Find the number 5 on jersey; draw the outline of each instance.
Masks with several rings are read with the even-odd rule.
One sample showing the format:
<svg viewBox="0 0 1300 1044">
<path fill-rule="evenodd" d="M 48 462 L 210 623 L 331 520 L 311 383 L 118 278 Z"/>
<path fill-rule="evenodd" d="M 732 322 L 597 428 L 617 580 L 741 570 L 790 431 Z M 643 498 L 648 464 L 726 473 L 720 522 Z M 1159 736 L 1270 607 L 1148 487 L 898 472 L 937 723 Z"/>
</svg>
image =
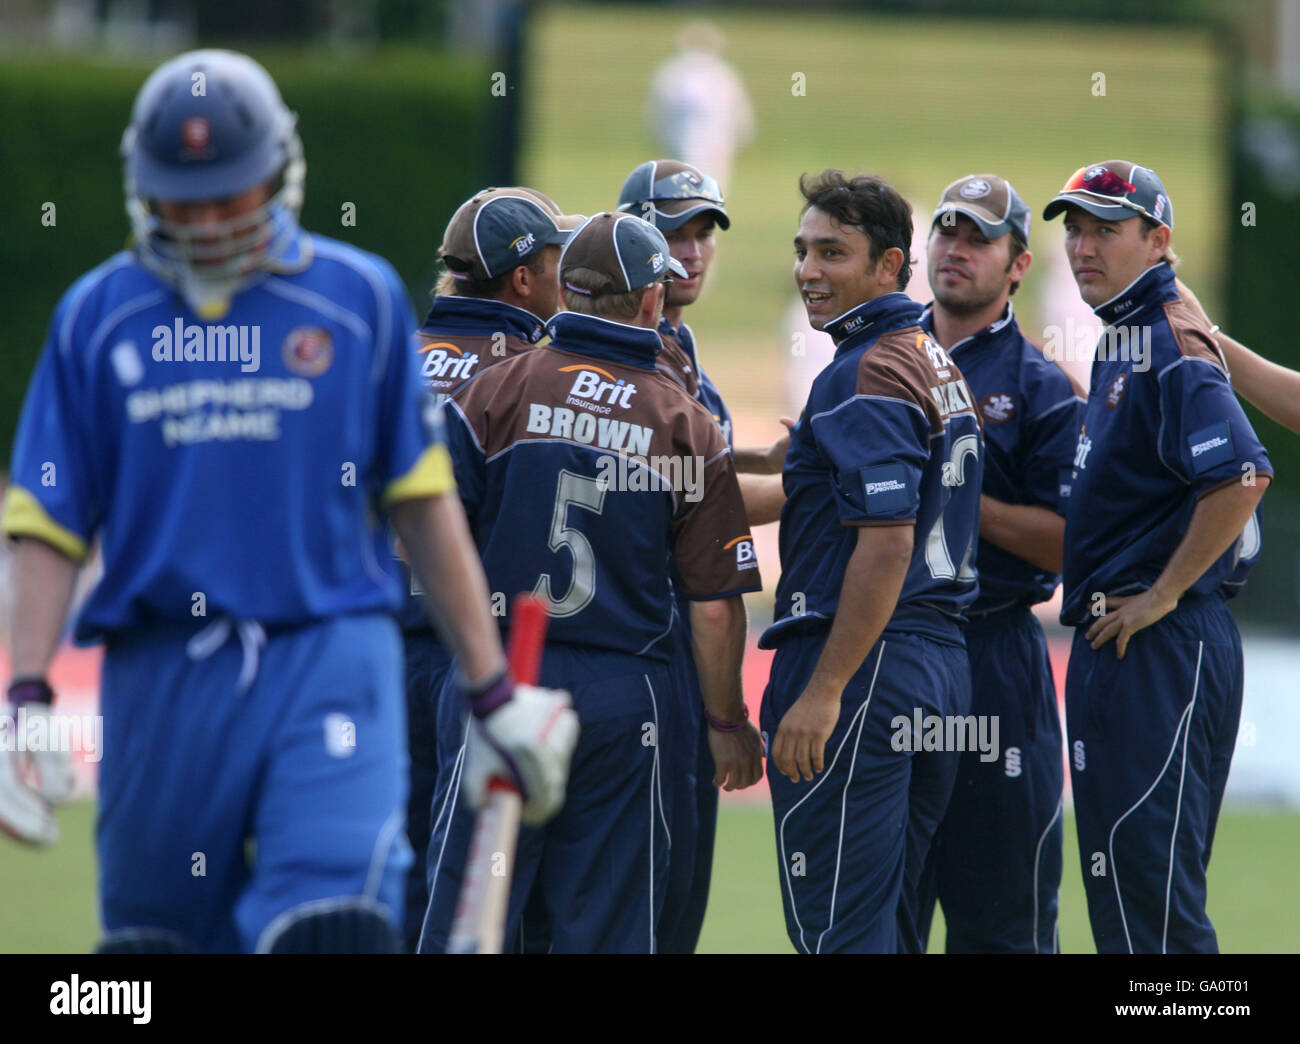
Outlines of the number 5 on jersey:
<svg viewBox="0 0 1300 1044">
<path fill-rule="evenodd" d="M 532 592 L 545 600 L 550 617 L 565 618 L 581 612 L 595 598 L 596 570 L 594 551 L 588 539 L 581 530 L 569 524 L 569 507 L 588 511 L 597 516 L 602 515 L 606 486 L 596 479 L 566 470 L 560 470 L 547 547 L 555 553 L 567 547 L 572 558 L 572 578 L 568 589 L 561 598 L 556 599 L 550 573 L 541 574 Z"/>
</svg>

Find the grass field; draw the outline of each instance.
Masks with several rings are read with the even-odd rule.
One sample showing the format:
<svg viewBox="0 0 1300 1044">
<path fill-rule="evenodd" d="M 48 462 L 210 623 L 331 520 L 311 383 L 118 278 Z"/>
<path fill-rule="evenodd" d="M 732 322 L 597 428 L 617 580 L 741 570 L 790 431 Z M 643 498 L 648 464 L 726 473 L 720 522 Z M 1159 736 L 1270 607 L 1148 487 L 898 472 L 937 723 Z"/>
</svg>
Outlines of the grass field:
<svg viewBox="0 0 1300 1044">
<path fill-rule="evenodd" d="M 796 185 L 800 173 L 835 167 L 879 173 L 896 185 L 926 219 L 946 184 L 967 173 L 992 171 L 1010 178 L 1035 214 L 1030 246 L 1037 257 L 1015 302 L 1023 329 L 1034 339 L 1053 318 L 1040 313 L 1039 291 L 1050 254 L 1063 250 L 1062 224 L 1039 221 L 1042 207 L 1075 168 L 1097 160 L 1121 156 L 1152 166 L 1161 174 L 1178 210 L 1175 246 L 1184 255 L 1183 276 L 1204 298 L 1217 304 L 1223 272 L 1213 262 L 1239 209 L 1226 201 L 1226 105 L 1223 71 L 1211 38 L 1204 32 L 1088 27 L 1088 47 L 1073 44 L 1082 27 L 1022 22 L 829 14 L 792 9 L 781 11 L 719 11 L 709 15 L 728 37 L 726 56 L 743 78 L 757 115 L 757 138 L 739 157 L 726 191 L 732 227 L 720 235 L 718 257 L 705 298 L 687 316 L 703 347 L 707 368 L 735 413 L 751 411 L 772 418 L 781 405 L 789 348 L 781 319 L 794 298 L 791 243 L 801 200 Z M 546 6 L 535 17 L 531 42 L 522 177 L 574 212 L 613 209 L 622 180 L 637 164 L 660 154 L 642 116 L 651 73 L 671 52 L 685 18 L 665 8 Z M 805 74 L 806 95 L 792 95 L 793 74 Z M 1094 73 L 1105 74 L 1105 96 L 1093 95 Z"/>
<path fill-rule="evenodd" d="M 1214 312 L 1223 274 L 1213 263 L 1239 210 L 1226 196 L 1226 101 L 1215 41 L 1203 33 L 1090 28 L 1086 47 L 1070 25 L 807 13 L 793 5 L 785 11 L 716 13 L 730 43 L 727 55 L 745 79 L 758 119 L 757 141 L 739 157 L 727 190 L 733 226 L 723 235 L 707 295 L 687 316 L 702 345 L 705 364 L 738 418 L 737 427 L 783 412 L 789 356 L 782 317 L 793 299 L 790 240 L 798 220 L 798 174 L 829 166 L 870 170 L 888 177 L 927 215 L 945 184 L 966 173 L 992 170 L 1011 178 L 1036 215 L 1031 245 L 1037 256 L 1015 305 L 1023 327 L 1032 338 L 1053 317 L 1043 314 L 1039 295 L 1050 252 L 1060 250 L 1060 229 L 1036 220 L 1043 204 L 1081 163 L 1112 157 L 1134 158 L 1159 170 L 1177 206 L 1176 247 L 1185 258 L 1182 274 Z M 531 38 L 522 180 L 552 194 L 568 211 L 588 213 L 614 207 L 623 177 L 637 164 L 660 153 L 642 122 L 646 86 L 656 65 L 669 55 L 683 20 L 675 7 L 546 7 L 536 15 Z M 1300 945 L 1294 877 L 1300 862 L 1300 814 L 1233 808 L 1221 818 L 1210 876 L 1210 909 L 1224 951 L 1296 952 Z M 86 951 L 97 937 L 92 846 L 93 805 L 79 802 L 60 811 L 64 842 L 40 853 L 0 840 L 0 952 Z M 701 949 L 705 952 L 790 952 L 781 911 L 770 807 L 732 804 L 722 811 L 713 893 Z M 1065 952 L 1091 952 L 1072 821 L 1067 824 L 1060 935 Z M 806 77 L 806 95 L 791 94 L 794 73 Z M 1092 93 L 1097 71 L 1106 74 L 1106 95 Z M 764 561 L 766 587 L 773 588 L 777 572 Z M 942 927 L 937 926 L 931 949 L 942 950 Z"/>
<path fill-rule="evenodd" d="M 1300 924 L 1283 909 L 1294 909 L 1294 868 L 1300 864 L 1300 828 L 1293 814 L 1235 809 L 1226 811 L 1220 822 L 1209 880 L 1209 908 L 1223 952 L 1295 952 L 1300 949 Z M 80 801 L 60 811 L 63 840 L 53 850 L 37 851 L 0 841 L 0 913 L 0 953 L 86 952 L 97 938 L 93 849 L 93 803 Z M 771 811 L 765 805 L 728 805 L 722 810 L 712 892 L 700 953 L 789 953 L 792 948 L 785 933 L 778 885 Z M 1093 953 L 1075 847 L 1072 819 L 1065 826 L 1065 868 L 1061 893 L 1060 936 L 1063 953 Z M 943 952 L 943 928 L 938 920 L 930 952 Z"/>
</svg>

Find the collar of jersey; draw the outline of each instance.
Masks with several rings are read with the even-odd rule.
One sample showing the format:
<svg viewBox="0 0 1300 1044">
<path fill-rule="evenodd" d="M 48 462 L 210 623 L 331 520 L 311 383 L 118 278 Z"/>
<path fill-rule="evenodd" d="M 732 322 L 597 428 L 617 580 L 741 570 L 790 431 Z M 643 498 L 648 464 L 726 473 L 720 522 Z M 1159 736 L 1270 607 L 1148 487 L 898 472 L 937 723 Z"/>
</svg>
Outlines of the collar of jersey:
<svg viewBox="0 0 1300 1044">
<path fill-rule="evenodd" d="M 531 312 L 510 304 L 494 300 L 448 296 L 437 296 L 421 328 L 421 332 L 431 334 L 460 334 L 470 336 L 487 336 L 500 332 L 534 344 L 544 335 L 545 328 L 541 320 Z"/>
<path fill-rule="evenodd" d="M 678 328 L 674 328 L 671 323 L 666 317 L 661 315 L 659 326 L 659 333 L 676 339 L 689 359 L 696 372 L 700 371 L 695 349 L 695 345 L 692 332 L 684 319 Z"/>
<path fill-rule="evenodd" d="M 292 229 L 292 233 L 284 239 L 283 244 L 273 256 L 267 258 L 263 265 L 265 269 L 275 274 L 293 274 L 305 270 L 310 264 L 314 255 L 311 238 L 309 234 L 295 224 Z M 278 209 L 272 218 L 277 228 L 294 222 L 290 214 Z"/>
<path fill-rule="evenodd" d="M 823 330 L 836 341 L 836 354 L 850 350 L 891 330 L 913 325 L 917 322 L 921 313 L 921 306 L 901 292 L 891 292 L 857 306 L 827 323 Z"/>
<path fill-rule="evenodd" d="M 1149 305 L 1163 302 L 1177 296 L 1174 285 L 1175 273 L 1167 262 L 1161 261 L 1149 268 L 1117 295 L 1094 309 L 1094 313 L 1109 326 L 1133 315 L 1141 309 Z"/>
<path fill-rule="evenodd" d="M 662 344 L 658 330 L 633 326 L 599 317 L 570 312 L 559 312 L 547 325 L 546 329 L 552 337 L 552 346 L 564 350 L 653 370 Z"/>
<path fill-rule="evenodd" d="M 986 344 L 991 338 L 1011 328 L 1014 333 L 1014 317 L 1012 303 L 1008 300 L 1004 313 L 990 325 L 972 335 L 967 336 L 945 350 L 951 355 L 955 351 L 967 349 L 976 344 Z M 928 334 L 934 335 L 933 318 L 934 302 L 925 305 L 918 323 Z"/>
</svg>

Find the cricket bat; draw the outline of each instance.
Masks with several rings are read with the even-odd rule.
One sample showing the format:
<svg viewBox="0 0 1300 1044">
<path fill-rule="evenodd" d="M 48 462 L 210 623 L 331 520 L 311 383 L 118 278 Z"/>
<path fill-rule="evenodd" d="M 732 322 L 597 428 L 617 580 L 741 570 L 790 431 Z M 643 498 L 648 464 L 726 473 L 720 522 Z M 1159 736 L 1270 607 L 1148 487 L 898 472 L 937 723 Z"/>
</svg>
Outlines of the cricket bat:
<svg viewBox="0 0 1300 1044">
<path fill-rule="evenodd" d="M 487 801 L 479 812 L 474 829 L 447 952 L 459 954 L 500 954 L 502 950 L 520 821 L 522 796 L 512 782 L 500 776 L 489 781 Z M 519 594 L 514 601 L 508 653 L 509 670 L 517 682 L 533 685 L 537 683 L 549 615 L 544 601 L 531 594 Z"/>
</svg>

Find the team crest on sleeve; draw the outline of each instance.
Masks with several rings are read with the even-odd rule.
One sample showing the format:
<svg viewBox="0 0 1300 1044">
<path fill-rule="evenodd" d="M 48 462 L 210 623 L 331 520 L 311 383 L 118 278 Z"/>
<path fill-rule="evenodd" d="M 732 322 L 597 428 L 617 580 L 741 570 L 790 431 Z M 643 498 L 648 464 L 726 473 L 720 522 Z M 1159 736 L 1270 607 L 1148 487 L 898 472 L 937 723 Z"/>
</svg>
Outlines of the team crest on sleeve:
<svg viewBox="0 0 1300 1044">
<path fill-rule="evenodd" d="M 986 396 L 979 401 L 980 410 L 986 422 L 993 424 L 1003 423 L 1013 418 L 1016 411 L 1016 400 L 1012 395 L 1005 393 L 993 393 Z"/>
<path fill-rule="evenodd" d="M 333 352 L 332 338 L 328 331 L 315 327 L 299 327 L 291 331 L 282 344 L 282 357 L 287 370 L 302 377 L 316 377 L 326 372 L 331 364 Z"/>
<path fill-rule="evenodd" d="M 1106 396 L 1107 407 L 1112 410 L 1117 407 L 1126 390 L 1129 376 L 1125 371 L 1116 376 L 1109 389 Z"/>
</svg>

